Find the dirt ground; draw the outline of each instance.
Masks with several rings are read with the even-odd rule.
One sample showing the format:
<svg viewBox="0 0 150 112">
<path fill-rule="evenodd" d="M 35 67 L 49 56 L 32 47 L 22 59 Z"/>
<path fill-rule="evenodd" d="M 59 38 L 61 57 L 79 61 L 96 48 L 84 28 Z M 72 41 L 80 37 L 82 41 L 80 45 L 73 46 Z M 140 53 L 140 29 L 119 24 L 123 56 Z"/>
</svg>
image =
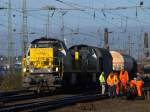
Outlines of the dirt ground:
<svg viewBox="0 0 150 112">
<path fill-rule="evenodd" d="M 106 100 L 97 101 L 86 103 L 78 103 L 74 105 L 69 106 L 61 108 L 62 109 L 53 110 L 53 112 L 150 112 L 150 101 L 142 100 L 130 100 L 114 99 L 108 99 Z"/>
</svg>

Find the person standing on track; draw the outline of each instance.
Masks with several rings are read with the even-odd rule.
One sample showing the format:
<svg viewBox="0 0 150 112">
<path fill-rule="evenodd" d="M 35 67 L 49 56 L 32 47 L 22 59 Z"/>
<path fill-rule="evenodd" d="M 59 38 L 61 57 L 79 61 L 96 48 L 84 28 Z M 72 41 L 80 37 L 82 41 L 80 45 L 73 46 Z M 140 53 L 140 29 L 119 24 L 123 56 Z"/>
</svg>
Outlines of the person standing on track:
<svg viewBox="0 0 150 112">
<path fill-rule="evenodd" d="M 142 88 L 144 83 L 141 77 L 141 74 L 139 73 L 137 73 L 136 83 L 137 93 L 137 94 L 140 98 L 142 95 Z"/>
<path fill-rule="evenodd" d="M 109 95 L 111 98 L 116 97 L 116 86 L 118 83 L 119 82 L 118 77 L 119 76 L 115 75 L 117 74 L 112 71 L 109 75 L 107 79 L 108 89 L 109 89 L 108 92 L 109 90 Z"/>
<path fill-rule="evenodd" d="M 130 88 L 130 97 L 131 95 L 133 99 L 137 94 L 136 82 L 136 78 L 135 78 L 131 80 L 130 80 L 129 84 Z"/>
<path fill-rule="evenodd" d="M 124 91 L 122 91 L 125 96 L 126 94 L 127 84 L 129 81 L 129 76 L 127 71 L 123 69 L 121 69 L 119 78 L 120 78 L 122 90 Z"/>
<path fill-rule="evenodd" d="M 114 92 L 114 96 L 115 98 L 118 94 L 119 88 L 117 88 L 119 81 L 117 72 L 115 72 L 114 75 L 114 87 L 115 85 Z"/>
<path fill-rule="evenodd" d="M 99 79 L 101 87 L 101 94 L 105 94 L 106 83 L 104 75 L 104 73 L 103 71 L 100 75 Z"/>
<path fill-rule="evenodd" d="M 119 76 L 117 72 L 115 72 L 114 75 L 114 83 L 116 90 L 115 97 L 118 96 L 119 96 L 119 90 L 120 92 L 119 85 Z"/>
</svg>

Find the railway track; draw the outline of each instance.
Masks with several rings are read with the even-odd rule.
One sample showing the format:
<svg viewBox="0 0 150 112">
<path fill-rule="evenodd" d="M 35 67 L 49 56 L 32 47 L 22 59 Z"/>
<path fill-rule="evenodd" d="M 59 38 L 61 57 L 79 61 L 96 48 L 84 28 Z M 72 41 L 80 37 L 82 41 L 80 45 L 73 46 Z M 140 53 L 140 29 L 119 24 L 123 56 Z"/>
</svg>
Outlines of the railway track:
<svg viewBox="0 0 150 112">
<path fill-rule="evenodd" d="M 16 94 L 12 92 L 12 93 L 8 95 L 0 96 L 0 102 L 4 103 L 4 105 L 2 105 L 1 104 L 0 109 L 1 107 L 0 112 L 17 112 L 15 111 L 36 112 L 47 111 L 61 107 L 73 104 L 80 102 L 95 100 L 101 99 L 100 100 L 108 98 L 108 96 L 106 95 L 102 95 L 94 93 L 87 92 L 83 94 L 62 95 L 62 92 L 61 94 L 62 96 L 58 96 L 58 94 L 54 94 L 53 95 L 49 93 L 44 93 L 36 94 L 32 92 L 24 92 L 26 93 L 17 92 Z M 149 84 L 150 83 L 146 83 L 144 89 L 145 91 L 150 91 Z M 54 98 L 52 98 L 52 96 L 57 96 Z M 146 93 L 146 95 L 148 94 L 149 96 L 149 93 Z M 39 100 L 34 100 L 37 99 Z M 18 103 L 13 103 L 16 102 Z M 6 102 L 6 106 L 5 104 Z M 148 87 L 148 90 L 147 89 Z M 60 92 L 59 94 L 60 95 Z"/>
<path fill-rule="evenodd" d="M 2 105 L 3 104 L 14 102 L 25 100 L 33 99 L 38 98 L 49 96 L 52 94 L 45 92 L 47 93 L 42 93 L 36 94 L 32 92 L 30 93 L 24 94 L 14 95 L 2 97 L 0 97 L 0 101 Z"/>
<path fill-rule="evenodd" d="M 52 93 L 48 91 L 41 92 L 39 93 L 35 93 L 34 91 L 30 91 L 26 92 L 28 91 L 23 92 L 22 90 L 22 92 L 18 91 L 19 92 L 13 92 L 13 91 L 9 93 L 12 93 L 8 95 L 7 93 L 5 94 L 4 92 L 4 94 L 0 96 L 0 107 L 4 105 L 1 104 L 11 103 L 12 102 L 16 102 L 24 100 L 27 100 L 39 98 L 50 96 L 58 95 L 62 94 L 66 94 L 62 91 L 58 91 L 60 90 L 56 91 L 53 93 Z M 71 94 L 73 93 L 68 93 Z"/>
<path fill-rule="evenodd" d="M 52 96 L 64 94 L 62 91 L 59 90 L 54 92 L 45 91 L 38 93 L 36 93 L 33 91 L 20 92 L 16 94 L 14 93 L 15 94 L 5 95 L 0 96 L 0 108 L 4 105 L 10 104 L 13 103 L 22 102 L 22 101 L 35 99 L 42 98 L 50 96 Z"/>
<path fill-rule="evenodd" d="M 72 95 L 55 99 L 54 100 L 48 99 L 45 101 L 38 101 L 26 103 L 18 104 L 11 105 L 9 106 L 5 106 L 1 108 L 0 112 L 14 112 L 18 111 L 21 112 L 19 111 L 34 112 L 38 112 L 51 110 L 56 108 L 65 106 L 80 102 L 87 101 L 102 99 L 108 98 L 107 95 L 93 94 L 90 95 L 86 94 L 82 94 L 80 95 Z"/>
<path fill-rule="evenodd" d="M 16 91 L 12 91 L 4 92 L 0 92 L 0 97 L 9 96 L 14 95 L 27 93 L 31 92 L 33 91 L 27 90 L 18 90 Z"/>
</svg>

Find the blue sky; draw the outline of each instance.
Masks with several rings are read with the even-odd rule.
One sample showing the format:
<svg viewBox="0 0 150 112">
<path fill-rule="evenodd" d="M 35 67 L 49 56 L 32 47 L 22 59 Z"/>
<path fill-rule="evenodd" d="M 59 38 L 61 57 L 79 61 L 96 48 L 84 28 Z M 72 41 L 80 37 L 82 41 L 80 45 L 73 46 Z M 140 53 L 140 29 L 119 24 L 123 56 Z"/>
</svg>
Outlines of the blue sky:
<svg viewBox="0 0 150 112">
<path fill-rule="evenodd" d="M 90 9 L 93 8 L 106 9 L 110 8 L 125 7 L 135 6 L 139 5 L 141 0 L 61 0 L 67 3 L 67 5 L 60 3 L 55 0 L 27 0 L 27 6 L 29 11 L 28 12 L 28 32 L 35 32 L 35 35 L 29 35 L 30 41 L 46 34 L 46 28 L 45 24 L 47 24 L 47 10 L 35 11 L 30 10 L 36 10 L 46 6 L 53 6 L 59 8 L 72 8 L 77 7 L 83 9 L 87 7 L 86 11 L 81 11 L 77 10 L 71 11 L 67 11 L 64 17 L 65 31 L 66 36 L 65 37 L 68 41 L 68 46 L 75 44 L 86 43 L 91 45 L 100 46 L 100 48 L 103 44 L 103 30 L 107 27 L 109 31 L 113 32 L 110 36 L 110 40 L 111 48 L 114 49 L 121 48 L 119 49 L 128 50 L 127 39 L 128 35 L 132 36 L 131 41 L 135 42 L 135 43 L 143 45 L 142 40 L 142 34 L 146 31 L 150 32 L 148 29 L 150 25 L 150 20 L 149 22 L 150 14 L 150 9 L 136 8 L 127 9 L 123 10 L 105 10 L 103 11 Z M 11 14 L 16 16 L 12 17 L 13 29 L 16 29 L 16 32 L 13 32 L 13 38 L 15 43 L 14 47 L 19 49 L 18 53 L 20 52 L 19 45 L 21 41 L 21 35 L 20 37 L 21 29 L 22 14 L 14 9 L 21 10 L 22 6 L 22 0 L 12 0 L 12 5 L 13 9 Z M 50 35 L 62 39 L 60 35 L 61 23 L 61 11 L 55 11 L 54 15 L 50 19 Z M 7 34 L 6 35 L 7 29 L 7 10 L 0 10 L 0 25 L 0 32 L 1 40 L 0 42 L 1 46 L 6 45 L 7 40 L 2 38 L 6 38 Z M 0 0 L 0 6 L 7 7 L 8 0 Z M 143 0 L 144 4 L 144 7 L 150 7 L 150 0 Z M 82 34 L 77 35 L 70 34 L 78 31 Z M 6 51 L 2 49 L 0 53 L 4 53 Z M 141 43 L 137 43 L 137 40 L 141 40 Z M 138 46 L 133 46 L 134 50 Z M 49 13 L 52 14 L 52 11 Z"/>
</svg>

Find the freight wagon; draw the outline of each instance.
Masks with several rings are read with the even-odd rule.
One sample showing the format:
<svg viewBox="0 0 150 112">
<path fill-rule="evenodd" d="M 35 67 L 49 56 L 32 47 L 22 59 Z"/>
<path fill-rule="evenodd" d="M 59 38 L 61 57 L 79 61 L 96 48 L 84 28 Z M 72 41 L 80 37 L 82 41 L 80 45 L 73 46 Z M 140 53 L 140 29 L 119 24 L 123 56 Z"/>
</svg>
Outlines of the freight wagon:
<svg viewBox="0 0 150 112">
<path fill-rule="evenodd" d="M 137 72 L 137 63 L 135 59 L 129 55 L 125 54 L 115 51 L 110 51 L 111 54 L 113 59 L 113 69 L 114 71 L 118 71 L 118 72 L 122 69 L 127 70 L 129 74 L 130 79 L 134 77 L 136 72 Z"/>
</svg>

